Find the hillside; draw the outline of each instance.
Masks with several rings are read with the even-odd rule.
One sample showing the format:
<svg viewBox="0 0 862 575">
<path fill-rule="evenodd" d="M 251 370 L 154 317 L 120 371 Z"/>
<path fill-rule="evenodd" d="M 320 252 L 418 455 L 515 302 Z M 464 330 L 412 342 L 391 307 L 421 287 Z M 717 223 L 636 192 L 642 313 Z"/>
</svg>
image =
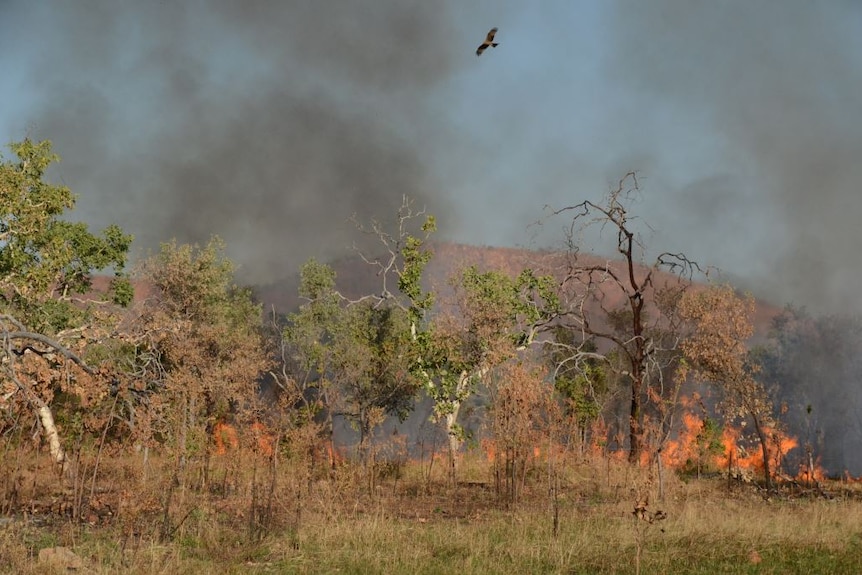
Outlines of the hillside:
<svg viewBox="0 0 862 575">
<path fill-rule="evenodd" d="M 564 256 L 547 251 L 539 251 L 517 248 L 478 246 L 447 242 L 432 243 L 434 255 L 426 271 L 426 288 L 447 292 L 448 279 L 459 270 L 474 264 L 481 271 L 498 270 L 514 276 L 527 266 L 540 273 L 549 273 L 561 277 L 565 270 Z M 381 292 L 381 281 L 376 269 L 357 256 L 349 256 L 330 262 L 336 273 L 337 286 L 350 298 Z M 256 294 L 268 309 L 273 308 L 282 314 L 295 310 L 300 303 L 297 293 L 299 278 L 298 273 L 281 281 L 257 287 Z M 779 313 L 782 308 L 770 302 L 758 300 L 754 320 L 757 335 L 762 336 L 768 331 L 773 317 Z M 583 265 L 605 265 L 609 260 L 595 255 L 582 254 L 578 257 Z M 656 285 L 677 282 L 676 276 L 662 272 L 655 276 Z M 617 306 L 623 303 L 617 294 L 610 294 L 608 304 Z M 618 272 L 623 272 L 623 261 L 610 261 L 610 267 Z M 638 273 L 646 273 L 647 267 L 639 266 Z"/>
</svg>

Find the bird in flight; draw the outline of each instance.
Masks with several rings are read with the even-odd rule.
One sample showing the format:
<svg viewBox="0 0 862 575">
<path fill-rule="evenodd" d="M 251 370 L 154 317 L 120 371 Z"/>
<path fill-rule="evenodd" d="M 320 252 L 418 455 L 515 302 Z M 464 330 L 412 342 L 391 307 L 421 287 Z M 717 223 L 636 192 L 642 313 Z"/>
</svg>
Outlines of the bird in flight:
<svg viewBox="0 0 862 575">
<path fill-rule="evenodd" d="M 498 28 L 494 27 L 487 34 L 486 38 L 482 44 L 478 47 L 476 51 L 476 55 L 479 56 L 489 47 L 497 47 L 498 43 L 494 42 L 495 35 L 497 32 Z"/>
</svg>

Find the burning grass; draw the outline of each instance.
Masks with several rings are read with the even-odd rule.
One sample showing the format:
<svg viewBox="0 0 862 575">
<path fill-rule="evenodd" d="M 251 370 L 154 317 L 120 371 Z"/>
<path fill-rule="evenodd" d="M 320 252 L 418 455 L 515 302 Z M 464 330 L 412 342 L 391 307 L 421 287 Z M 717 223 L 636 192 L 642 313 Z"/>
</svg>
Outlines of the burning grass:
<svg viewBox="0 0 862 575">
<path fill-rule="evenodd" d="M 556 502 L 549 496 L 549 460 L 534 452 L 519 501 L 502 505 L 494 484 L 494 466 L 482 448 L 469 452 L 460 463 L 460 482 L 452 487 L 447 481 L 445 466 L 410 460 L 384 473 L 378 466 L 373 484 L 368 481 L 369 467 L 347 461 L 331 470 L 309 475 L 299 459 L 285 459 L 276 470 L 276 485 L 270 494 L 262 490 L 266 458 L 248 453 L 211 461 L 209 488 L 190 483 L 171 500 L 169 537 L 162 537 L 167 462 L 152 456 L 145 480 L 139 456 L 105 461 L 98 496 L 111 511 L 103 521 L 92 512 L 75 521 L 58 511 L 21 514 L 0 529 L 0 570 L 7 573 L 49 573 L 35 558 L 43 547 L 68 546 L 84 561 L 86 572 L 99 573 L 468 573 L 632 573 L 638 555 L 642 573 L 856 573 L 862 557 L 862 485 L 841 481 L 825 487 L 826 497 L 780 491 L 767 498 L 756 486 L 723 478 L 681 479 L 675 475 L 667 477 L 664 501 L 657 501 L 649 469 L 633 468 L 613 457 L 576 458 L 561 452 L 555 456 L 555 475 L 559 486 Z M 44 503 L 64 498 L 64 491 L 45 486 L 22 495 Z M 642 499 L 652 514 L 659 510 L 668 518 L 647 524 L 632 513 Z M 273 509 L 264 529 L 252 529 L 252 522 L 267 504 Z M 36 460 L 30 470 L 34 478 L 44 471 Z M 557 508 L 558 524 L 555 528 L 553 507 Z"/>
</svg>

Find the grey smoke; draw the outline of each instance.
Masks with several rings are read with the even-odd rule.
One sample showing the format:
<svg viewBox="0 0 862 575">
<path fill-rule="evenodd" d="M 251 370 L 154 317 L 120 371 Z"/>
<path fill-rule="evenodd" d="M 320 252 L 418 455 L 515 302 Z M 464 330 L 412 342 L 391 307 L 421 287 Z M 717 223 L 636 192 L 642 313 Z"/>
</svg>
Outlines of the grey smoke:
<svg viewBox="0 0 862 575">
<path fill-rule="evenodd" d="M 366 5 L 345 1 L 124 1 L 28 2 L 11 0 L 0 6 L 0 51 L 19 54 L 29 70 L 16 83 L 28 101 L 16 97 L 17 130 L 52 139 L 64 160 L 56 174 L 80 195 L 79 214 L 99 226 L 114 220 L 135 234 L 141 248 L 175 236 L 182 241 L 205 241 L 213 232 L 223 236 L 252 281 L 274 280 L 310 255 L 334 255 L 357 236 L 347 216 L 391 215 L 405 192 L 430 209 L 458 240 L 499 245 L 526 242 L 533 232 L 524 230 L 547 203 L 557 207 L 596 197 L 628 170 L 639 170 L 645 189 L 638 211 L 655 231 L 658 249 L 685 250 L 702 264 L 718 265 L 761 296 L 778 303 L 790 301 L 828 312 L 860 307 L 855 291 L 862 257 L 856 247 L 856 224 L 862 212 L 862 162 L 862 8 L 857 2 L 660 0 L 603 2 L 589 9 L 558 1 L 531 8 L 515 2 L 470 4 L 383 0 Z M 492 60 L 475 62 L 475 37 L 491 25 L 499 25 L 502 43 Z M 581 11 L 599 14 L 591 34 L 571 33 Z M 557 227 L 544 233 L 541 243 L 560 240 Z"/>
<path fill-rule="evenodd" d="M 820 332 L 795 334 L 799 343 L 780 356 L 780 366 L 765 373 L 768 385 L 778 384 L 778 398 L 787 401 L 789 411 L 783 418 L 800 440 L 820 441 L 815 450 L 831 473 L 862 473 L 858 450 L 862 427 L 854 411 L 862 402 L 858 379 L 859 323 L 847 317 L 862 310 L 858 287 L 862 276 L 859 223 L 862 213 L 862 49 L 862 5 L 856 2 L 762 1 L 721 1 L 660 0 L 648 2 L 619 2 L 613 18 L 617 40 L 607 66 L 642 103 L 644 112 L 657 114 L 693 149 L 717 137 L 714 160 L 690 167 L 688 175 L 662 180 L 668 200 L 651 213 L 654 224 L 684 238 L 687 249 L 735 274 L 735 280 L 774 304 L 793 302 L 820 313 L 834 313 L 816 321 Z M 805 436 L 809 419 L 820 439 Z M 641 146 L 650 147 L 650 138 L 635 138 Z M 812 416 L 805 416 L 807 405 L 812 406 Z"/>
<path fill-rule="evenodd" d="M 687 245 L 710 263 L 720 263 L 758 293 L 776 303 L 791 301 L 822 311 L 861 310 L 858 288 L 862 266 L 858 226 L 862 211 L 862 55 L 862 5 L 856 2 L 764 1 L 721 1 L 662 0 L 655 2 L 618 2 L 610 22 L 614 40 L 606 69 L 639 101 L 643 115 L 659 115 L 664 128 L 675 130 L 692 149 L 717 138 L 713 163 L 690 167 L 690 175 L 664 182 L 670 200 L 657 207 L 651 222 L 666 229 L 684 228 Z M 648 138 L 634 136 L 647 149 L 651 144 Z"/>
<path fill-rule="evenodd" d="M 385 218 L 395 214 L 404 193 L 430 208 L 445 226 L 449 209 L 425 163 L 446 128 L 428 106 L 430 93 L 455 70 L 457 49 L 450 39 L 447 3 L 393 0 L 370 3 L 290 1 L 93 1 L 16 3 L 4 5 L 3 50 L 25 46 L 29 69 L 24 87 L 34 94 L 23 114 L 30 137 L 51 139 L 64 160 L 54 174 L 80 195 L 78 215 L 100 226 L 114 221 L 136 235 L 136 247 L 148 250 L 173 237 L 184 242 L 205 242 L 213 233 L 222 236 L 249 281 L 268 281 L 281 277 L 311 255 L 324 258 L 339 253 L 358 236 L 348 216 Z"/>
</svg>

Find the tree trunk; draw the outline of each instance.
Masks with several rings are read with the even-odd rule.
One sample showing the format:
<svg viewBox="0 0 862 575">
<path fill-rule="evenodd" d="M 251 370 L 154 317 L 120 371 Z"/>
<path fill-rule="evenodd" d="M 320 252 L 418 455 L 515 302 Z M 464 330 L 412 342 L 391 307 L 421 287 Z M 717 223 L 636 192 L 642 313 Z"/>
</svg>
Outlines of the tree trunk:
<svg viewBox="0 0 862 575">
<path fill-rule="evenodd" d="M 445 416 L 445 421 L 447 437 L 449 448 L 449 468 L 450 480 L 454 486 L 455 481 L 456 463 L 456 459 L 463 442 L 462 436 L 457 427 L 457 422 L 460 412 L 460 408 L 463 402 L 462 398 L 467 387 L 470 381 L 471 376 L 466 370 L 460 374 L 452 399 L 450 399 L 450 407 Z M 473 375 L 479 378 L 483 377 L 488 371 L 488 367 L 482 367 Z"/>
<path fill-rule="evenodd" d="M 178 443 L 177 464 L 177 471 L 178 475 L 183 475 L 182 472 L 185 468 L 189 421 L 189 411 L 190 409 L 188 393 L 184 393 L 182 397 L 180 424 Z"/>
<path fill-rule="evenodd" d="M 663 502 L 665 497 L 664 490 L 664 474 L 661 449 L 656 454 L 656 459 L 658 482 L 658 501 Z M 698 479 L 699 477 L 699 470 L 698 472 Z"/>
<path fill-rule="evenodd" d="M 37 412 L 44 431 L 45 437 L 48 442 L 50 455 L 55 464 L 62 466 L 66 460 L 66 456 L 55 423 L 52 412 L 49 406 L 43 402 L 40 402 Z"/>
<path fill-rule="evenodd" d="M 753 419 L 756 433 L 758 437 L 761 446 L 764 468 L 765 487 L 767 491 L 771 491 L 772 487 L 770 463 L 768 444 L 768 440 L 758 417 L 753 415 Z"/>
<path fill-rule="evenodd" d="M 366 466 L 373 463 L 370 458 L 371 452 L 369 443 L 371 439 L 371 424 L 367 412 L 360 410 L 359 420 L 360 418 L 359 429 L 360 436 L 358 446 L 358 453 L 361 463 Z"/>
<path fill-rule="evenodd" d="M 632 384 L 632 391 L 630 417 L 630 440 L 629 463 L 634 464 L 639 463 L 643 449 L 642 408 L 642 394 L 646 369 L 647 350 L 644 338 L 643 311 L 644 302 L 641 292 L 641 287 L 636 282 L 633 269 L 632 250 L 632 238 L 630 234 L 626 234 L 628 238 L 628 246 L 625 254 L 628 262 L 630 282 L 634 292 L 629 298 L 632 314 L 632 332 L 634 336 L 634 348 L 630 356 Z"/>
<path fill-rule="evenodd" d="M 48 443 L 51 457 L 54 463 L 62 467 L 66 465 L 66 457 L 52 411 L 49 405 L 40 397 L 26 384 L 20 380 L 12 373 L 11 378 L 18 388 L 24 393 L 27 400 L 36 412 L 44 431 L 44 436 Z M 68 471 L 65 467 L 63 471 Z"/>
<path fill-rule="evenodd" d="M 630 440 L 629 461 L 632 465 L 640 462 L 643 449 L 642 403 L 642 394 L 644 375 L 640 366 L 635 358 L 633 367 L 631 393 L 630 420 Z"/>
<path fill-rule="evenodd" d="M 641 411 L 640 388 L 640 384 L 637 380 L 632 383 L 632 393 L 630 413 L 630 439 L 629 462 L 636 465 L 640 460 L 642 449 L 642 432 L 640 422 Z"/>
<path fill-rule="evenodd" d="M 456 459 L 462 445 L 462 441 L 457 429 L 457 421 L 460 410 L 461 402 L 457 400 L 453 406 L 452 412 L 447 414 L 445 418 L 446 430 L 448 443 L 449 469 L 449 479 L 454 485 L 456 470 Z"/>
</svg>

